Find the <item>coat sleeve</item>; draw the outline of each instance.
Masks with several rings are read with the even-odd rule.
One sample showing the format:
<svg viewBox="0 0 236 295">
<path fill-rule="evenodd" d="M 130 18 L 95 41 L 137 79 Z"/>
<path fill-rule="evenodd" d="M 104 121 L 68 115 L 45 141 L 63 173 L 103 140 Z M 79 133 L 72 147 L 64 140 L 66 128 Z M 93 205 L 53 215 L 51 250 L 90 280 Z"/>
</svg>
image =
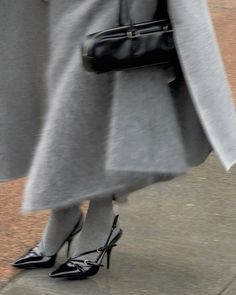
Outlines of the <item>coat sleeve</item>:
<svg viewBox="0 0 236 295">
<path fill-rule="evenodd" d="M 232 97 L 226 74 L 208 8 L 205 0 L 168 0 L 168 7 L 170 16 L 174 29 L 175 41 L 178 54 L 183 73 L 195 107 L 207 136 L 214 150 L 219 157 L 226 170 L 229 170 L 236 161 L 236 119 Z"/>
</svg>

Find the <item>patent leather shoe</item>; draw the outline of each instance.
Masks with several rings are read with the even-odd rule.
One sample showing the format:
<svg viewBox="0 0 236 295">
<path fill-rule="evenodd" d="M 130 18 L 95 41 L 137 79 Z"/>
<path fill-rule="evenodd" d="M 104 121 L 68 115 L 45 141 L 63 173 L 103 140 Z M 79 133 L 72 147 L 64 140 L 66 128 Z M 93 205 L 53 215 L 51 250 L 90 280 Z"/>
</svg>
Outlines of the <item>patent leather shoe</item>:
<svg viewBox="0 0 236 295">
<path fill-rule="evenodd" d="M 54 266 L 57 256 L 57 254 L 66 242 L 68 244 L 67 251 L 67 257 L 69 257 L 71 243 L 75 235 L 82 229 L 83 223 L 83 214 L 81 214 L 78 221 L 73 229 L 73 230 L 66 239 L 61 245 L 58 250 L 55 254 L 51 256 L 47 256 L 39 250 L 39 243 L 33 248 L 29 249 L 27 253 L 18 259 L 14 262 L 12 264 L 13 267 L 28 269 L 41 268 L 48 268 Z"/>
<path fill-rule="evenodd" d="M 118 218 L 118 215 L 116 215 L 109 235 L 104 246 L 90 251 L 84 252 L 75 257 L 69 259 L 57 269 L 49 274 L 50 277 L 55 278 L 79 279 L 83 279 L 95 275 L 99 271 L 100 267 L 104 266 L 102 263 L 105 253 L 107 256 L 107 270 L 110 266 L 110 258 L 112 250 L 115 246 L 117 246 L 116 242 L 120 239 L 123 233 L 121 228 L 111 241 L 111 236 L 116 227 L 117 222 Z M 91 253 L 95 253 L 96 251 L 98 254 L 97 260 L 93 261 L 86 259 L 80 259 L 80 257 Z"/>
</svg>

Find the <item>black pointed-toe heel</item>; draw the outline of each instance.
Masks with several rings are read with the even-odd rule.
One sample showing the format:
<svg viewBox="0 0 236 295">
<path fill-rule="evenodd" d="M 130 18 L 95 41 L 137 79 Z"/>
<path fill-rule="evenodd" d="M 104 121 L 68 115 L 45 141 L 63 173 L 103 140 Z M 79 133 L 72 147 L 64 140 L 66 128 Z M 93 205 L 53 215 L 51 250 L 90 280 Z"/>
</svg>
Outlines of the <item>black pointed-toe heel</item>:
<svg viewBox="0 0 236 295">
<path fill-rule="evenodd" d="M 99 271 L 100 267 L 104 266 L 102 263 L 104 256 L 107 255 L 107 269 L 111 268 L 110 267 L 110 259 L 113 247 L 117 246 L 116 242 L 120 239 L 123 233 L 122 229 L 120 229 L 116 236 L 110 241 L 111 236 L 116 227 L 119 215 L 116 215 L 109 235 L 104 246 L 90 251 L 84 252 L 77 256 L 69 259 L 56 270 L 49 274 L 50 277 L 55 278 L 79 279 L 84 279 L 91 276 L 95 275 Z M 95 261 L 91 261 L 87 259 L 82 260 L 78 258 L 87 254 L 96 253 L 94 252 L 100 253 Z"/>
<path fill-rule="evenodd" d="M 47 256 L 37 251 L 37 247 L 39 246 L 39 242 L 34 248 L 29 249 L 27 253 L 12 263 L 12 266 L 19 268 L 25 269 L 44 268 L 48 268 L 54 266 L 57 256 L 57 254 L 61 248 L 62 248 L 65 243 L 68 243 L 67 248 L 67 258 L 69 257 L 70 251 L 71 243 L 75 235 L 82 229 L 83 225 L 83 214 L 81 214 L 79 219 L 69 236 L 66 239 L 61 245 L 58 250 L 55 254 L 51 256 Z"/>
</svg>

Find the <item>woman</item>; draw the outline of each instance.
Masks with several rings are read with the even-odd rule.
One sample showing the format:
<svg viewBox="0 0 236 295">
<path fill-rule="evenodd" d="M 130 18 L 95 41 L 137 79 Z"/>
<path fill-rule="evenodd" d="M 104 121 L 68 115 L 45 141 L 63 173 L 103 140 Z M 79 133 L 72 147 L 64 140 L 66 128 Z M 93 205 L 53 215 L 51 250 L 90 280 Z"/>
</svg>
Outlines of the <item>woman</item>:
<svg viewBox="0 0 236 295">
<path fill-rule="evenodd" d="M 130 192 L 157 182 L 167 180 L 187 172 L 189 167 L 201 164 L 213 148 L 227 171 L 236 162 L 236 119 L 230 91 L 205 0 L 168 0 L 168 9 L 175 33 L 175 40 L 182 73 L 174 78 L 172 72 L 153 67 L 110 74 L 97 75 L 86 72 L 82 66 L 79 48 L 87 34 L 117 26 L 119 1 L 101 0 L 53 0 L 16 3 L 12 0 L 3 0 L 0 4 L 0 20 L 5 26 L 0 49 L 6 76 L 0 83 L 1 97 L 1 164 L 0 176 L 3 181 L 28 174 L 28 179 L 24 193 L 23 210 L 28 212 L 50 208 L 52 213 L 40 243 L 13 264 L 18 267 L 48 267 L 54 264 L 57 252 L 65 242 L 70 242 L 74 235 L 81 230 L 74 254 L 63 264 L 49 275 L 53 277 L 82 278 L 96 274 L 106 253 L 109 261 L 111 250 L 122 234 L 111 202 L 125 200 L 124 196 Z M 151 20 L 157 6 L 157 0 L 130 0 L 132 15 L 136 22 Z M 78 205 L 85 199 L 90 199 L 90 205 L 83 228 L 83 219 Z M 18 20 L 17 34 L 11 29 Z M 21 63 L 15 73 L 15 63 Z M 23 36 L 17 41 L 18 35 Z"/>
</svg>

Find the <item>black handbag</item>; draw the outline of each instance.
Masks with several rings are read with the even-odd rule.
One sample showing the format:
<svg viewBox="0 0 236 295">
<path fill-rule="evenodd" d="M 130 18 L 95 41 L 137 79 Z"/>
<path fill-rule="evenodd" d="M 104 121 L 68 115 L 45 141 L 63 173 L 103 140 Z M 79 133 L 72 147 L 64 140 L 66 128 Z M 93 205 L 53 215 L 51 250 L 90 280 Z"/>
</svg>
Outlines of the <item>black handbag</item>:
<svg viewBox="0 0 236 295">
<path fill-rule="evenodd" d="M 122 70 L 132 68 L 146 67 L 147 66 L 155 65 L 167 67 L 175 63 L 176 57 L 176 52 L 173 35 L 173 29 L 168 15 L 167 6 L 167 0 L 160 0 L 153 20 L 148 22 L 134 23 L 130 15 L 128 0 L 120 0 L 119 22 L 119 26 L 114 28 L 88 35 L 82 45 L 82 61 L 84 66 L 87 71 L 99 73 Z M 123 25 L 124 11 L 129 18 L 129 25 Z"/>
</svg>

